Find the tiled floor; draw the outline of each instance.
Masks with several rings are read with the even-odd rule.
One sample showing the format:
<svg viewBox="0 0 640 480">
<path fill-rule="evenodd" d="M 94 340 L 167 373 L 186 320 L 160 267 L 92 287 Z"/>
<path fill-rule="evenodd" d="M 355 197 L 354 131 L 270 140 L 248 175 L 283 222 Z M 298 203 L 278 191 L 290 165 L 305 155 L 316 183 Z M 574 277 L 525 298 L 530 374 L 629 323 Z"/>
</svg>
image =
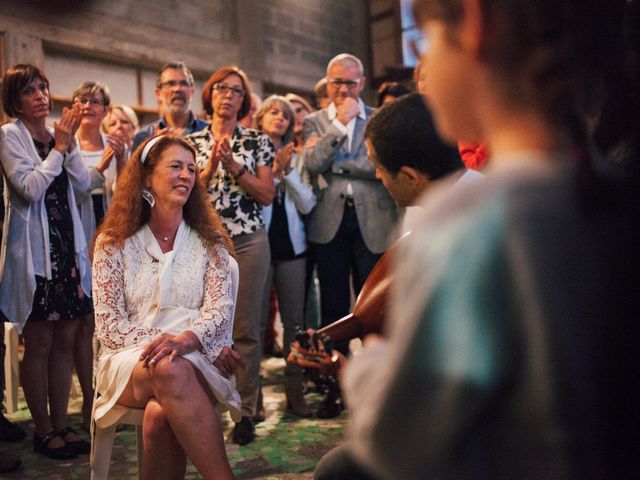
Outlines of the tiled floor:
<svg viewBox="0 0 640 480">
<path fill-rule="evenodd" d="M 257 440 L 241 448 L 230 441 L 230 434 L 233 424 L 226 418 L 227 451 L 236 479 L 310 479 L 315 465 L 320 457 L 328 450 L 342 440 L 346 419 L 346 412 L 334 420 L 301 419 L 283 411 L 285 404 L 282 382 L 284 363 L 282 359 L 272 358 L 263 361 L 265 407 L 267 411 L 267 420 L 256 427 Z M 19 411 L 7 416 L 28 431 L 27 439 L 18 444 L 1 443 L 0 450 L 20 456 L 24 467 L 12 474 L 4 474 L 1 479 L 43 479 L 56 480 L 89 479 L 89 467 L 88 456 L 83 456 L 76 460 L 64 462 L 52 460 L 34 453 L 31 448 L 33 425 L 27 408 L 21 398 Z M 137 478 L 135 434 L 132 430 L 118 433 L 113 451 L 110 478 L 119 480 Z M 80 424 L 79 408 L 82 398 L 73 398 L 70 405 L 71 423 L 76 426 Z M 306 397 L 312 407 L 316 407 L 321 397 L 316 393 L 310 393 Z M 196 479 L 201 478 L 193 466 L 189 465 L 185 479 Z"/>
</svg>

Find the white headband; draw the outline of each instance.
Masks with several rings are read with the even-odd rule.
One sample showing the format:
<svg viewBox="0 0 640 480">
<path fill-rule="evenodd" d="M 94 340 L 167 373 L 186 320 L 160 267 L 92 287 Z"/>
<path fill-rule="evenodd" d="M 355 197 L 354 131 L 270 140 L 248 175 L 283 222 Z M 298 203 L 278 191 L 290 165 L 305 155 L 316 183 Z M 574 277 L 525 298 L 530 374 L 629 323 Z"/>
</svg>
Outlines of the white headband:
<svg viewBox="0 0 640 480">
<path fill-rule="evenodd" d="M 164 135 L 159 135 L 150 140 L 145 146 L 141 154 L 140 159 L 141 163 L 144 164 L 148 155 L 148 154 L 153 147 L 158 141 L 164 137 Z"/>
</svg>

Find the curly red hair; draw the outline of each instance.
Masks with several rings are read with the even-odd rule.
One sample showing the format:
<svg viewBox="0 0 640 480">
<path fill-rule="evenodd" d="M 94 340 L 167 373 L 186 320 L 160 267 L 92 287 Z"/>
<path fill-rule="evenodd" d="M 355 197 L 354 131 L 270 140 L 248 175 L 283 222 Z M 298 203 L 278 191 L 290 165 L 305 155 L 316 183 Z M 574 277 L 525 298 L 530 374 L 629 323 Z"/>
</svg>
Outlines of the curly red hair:
<svg viewBox="0 0 640 480">
<path fill-rule="evenodd" d="M 122 246 L 125 240 L 135 234 L 150 219 L 151 208 L 141 195 L 147 179 L 153 171 L 165 149 L 172 145 L 177 145 L 190 152 L 195 157 L 195 149 L 181 137 L 173 135 L 164 135 L 149 151 L 143 164 L 139 159 L 144 148 L 151 140 L 150 138 L 136 150 L 117 180 L 117 189 L 103 223 L 98 230 L 96 236 L 103 234 L 101 242 L 106 245 L 112 244 Z M 194 186 L 188 199 L 183 208 L 183 220 L 199 234 L 206 244 L 212 246 L 219 243 L 224 244 L 229 252 L 233 254 L 233 244 L 217 213 L 212 206 L 206 190 L 199 181 L 199 169 L 196 163 L 196 176 Z"/>
</svg>

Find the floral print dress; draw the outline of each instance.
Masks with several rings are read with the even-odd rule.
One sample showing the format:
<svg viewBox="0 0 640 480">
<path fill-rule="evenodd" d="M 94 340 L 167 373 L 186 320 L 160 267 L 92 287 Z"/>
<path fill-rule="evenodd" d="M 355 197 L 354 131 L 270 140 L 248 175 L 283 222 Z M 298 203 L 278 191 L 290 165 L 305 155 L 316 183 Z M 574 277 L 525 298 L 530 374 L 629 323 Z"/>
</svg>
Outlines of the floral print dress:
<svg viewBox="0 0 640 480">
<path fill-rule="evenodd" d="M 54 321 L 79 318 L 92 312 L 92 306 L 91 299 L 85 295 L 80 282 L 80 277 L 75 258 L 73 224 L 70 208 L 77 208 L 69 205 L 67 193 L 68 179 L 66 171 L 63 166 L 62 172 L 54 180 L 46 191 L 44 200 L 49 226 L 50 254 L 52 277 L 51 281 L 36 274 L 36 289 L 34 296 L 32 311 L 28 318 L 27 322 L 46 321 Z M 55 144 L 55 140 L 51 139 L 50 143 L 46 144 L 33 140 L 40 157 L 44 160 Z"/>
<path fill-rule="evenodd" d="M 253 233 L 263 228 L 262 215 L 262 208 L 223 167 L 220 163 L 207 188 L 213 204 L 229 234 L 232 238 L 242 234 L 248 234 Z M 247 167 L 249 174 L 256 175 L 257 169 L 264 166 L 271 167 L 275 156 L 275 150 L 273 145 L 266 134 L 252 129 L 247 129 L 238 124 L 231 139 L 231 149 L 234 160 L 238 163 Z M 196 150 L 196 161 L 202 170 L 208 161 L 215 143 L 210 127 L 186 136 Z"/>
</svg>

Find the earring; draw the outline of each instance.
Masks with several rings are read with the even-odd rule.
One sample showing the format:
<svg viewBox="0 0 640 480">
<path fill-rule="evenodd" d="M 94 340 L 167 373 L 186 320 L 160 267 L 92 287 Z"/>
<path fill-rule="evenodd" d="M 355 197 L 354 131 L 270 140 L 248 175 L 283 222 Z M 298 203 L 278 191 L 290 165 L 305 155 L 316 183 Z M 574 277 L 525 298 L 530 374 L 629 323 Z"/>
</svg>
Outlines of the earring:
<svg viewBox="0 0 640 480">
<path fill-rule="evenodd" d="M 145 188 L 141 191 L 141 195 L 144 200 L 148 202 L 151 208 L 153 208 L 155 204 L 155 199 L 151 192 L 146 188 Z"/>
</svg>

